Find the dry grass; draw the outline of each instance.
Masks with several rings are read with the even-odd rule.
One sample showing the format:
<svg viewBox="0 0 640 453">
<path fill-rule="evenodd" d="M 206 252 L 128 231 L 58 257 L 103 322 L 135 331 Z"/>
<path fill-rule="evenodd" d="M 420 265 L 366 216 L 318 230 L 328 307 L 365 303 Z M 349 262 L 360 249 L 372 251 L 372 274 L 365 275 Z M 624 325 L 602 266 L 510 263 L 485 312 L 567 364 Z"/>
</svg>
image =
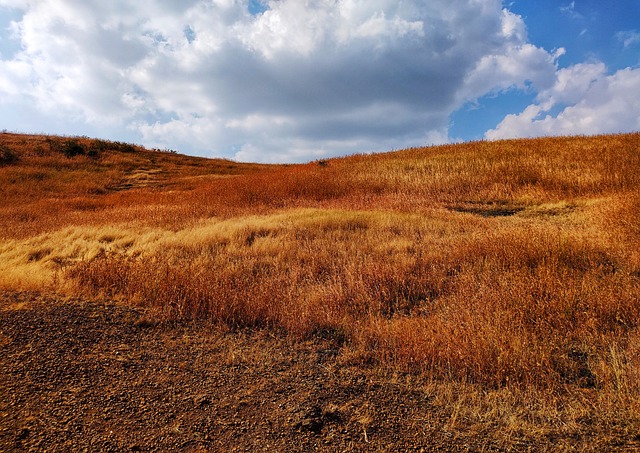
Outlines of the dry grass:
<svg viewBox="0 0 640 453">
<path fill-rule="evenodd" d="M 160 318 L 205 318 L 229 327 L 264 327 L 283 331 L 295 337 L 329 336 L 344 346 L 344 359 L 388 366 L 464 387 L 453 425 L 464 419 L 467 427 L 499 418 L 501 425 L 530 432 L 561 418 L 581 424 L 589 412 L 602 432 L 613 428 L 637 435 L 640 431 L 637 402 L 640 395 L 640 172 L 640 134 L 486 142 L 408 150 L 371 156 L 356 156 L 303 165 L 277 167 L 235 164 L 139 150 L 124 152 L 103 147 L 98 156 L 57 154 L 51 138 L 3 135 L 0 140 L 10 156 L 0 168 L 0 227 L 0 286 L 6 288 L 45 288 L 113 297 L 155 308 Z M 478 395 L 491 389 L 494 401 Z M 537 407 L 525 407 L 537 398 L 543 398 Z"/>
</svg>

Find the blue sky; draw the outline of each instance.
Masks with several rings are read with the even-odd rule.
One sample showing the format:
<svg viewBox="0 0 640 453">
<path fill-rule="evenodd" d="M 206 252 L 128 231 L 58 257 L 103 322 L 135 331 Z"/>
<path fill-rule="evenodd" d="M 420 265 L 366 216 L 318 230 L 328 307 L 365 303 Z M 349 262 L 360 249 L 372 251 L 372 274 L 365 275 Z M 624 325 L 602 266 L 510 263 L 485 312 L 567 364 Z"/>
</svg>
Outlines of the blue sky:
<svg viewBox="0 0 640 453">
<path fill-rule="evenodd" d="M 572 1 L 564 2 L 555 0 L 521 1 L 506 2 L 504 6 L 512 12 L 521 16 L 527 28 L 529 42 L 548 50 L 563 48 L 565 52 L 558 60 L 558 68 L 566 68 L 578 64 L 603 62 L 606 66 L 608 73 L 614 73 L 622 68 L 640 68 L 640 0 L 607 2 L 597 1 Z M 485 132 L 494 127 L 508 114 L 520 112 L 534 101 L 537 93 L 532 90 L 508 90 L 498 94 L 492 93 L 481 98 L 472 105 L 467 105 L 454 112 L 450 132 L 453 136 L 467 140 L 484 138 Z M 634 131 L 640 128 L 638 110 L 629 110 L 630 127 L 621 127 L 620 131 Z M 616 132 L 616 130 L 594 130 L 593 133 L 604 132 Z M 632 127 L 634 118 L 636 126 Z"/>
<path fill-rule="evenodd" d="M 174 149 L 187 154 L 265 162 L 300 162 L 351 153 L 385 151 L 404 147 L 483 139 L 640 131 L 640 31 L 640 0 L 595 1 L 403 0 L 183 0 L 149 0 L 145 2 L 81 0 L 30 1 L 0 0 L 0 129 L 23 132 L 90 136 L 138 143 L 153 147 Z"/>
</svg>

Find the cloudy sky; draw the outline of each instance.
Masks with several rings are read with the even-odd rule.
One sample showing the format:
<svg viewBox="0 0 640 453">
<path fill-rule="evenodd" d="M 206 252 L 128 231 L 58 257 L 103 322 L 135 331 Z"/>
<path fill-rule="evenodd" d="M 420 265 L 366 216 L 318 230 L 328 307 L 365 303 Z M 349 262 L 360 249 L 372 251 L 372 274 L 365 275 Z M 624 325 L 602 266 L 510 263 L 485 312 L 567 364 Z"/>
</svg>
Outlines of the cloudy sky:
<svg viewBox="0 0 640 453">
<path fill-rule="evenodd" d="M 302 162 L 331 156 L 458 141 L 551 135 L 589 134 L 640 130 L 640 0 L 514 0 L 209 0 L 0 0 L 0 129 L 20 132 L 83 135 L 173 149 L 186 154 L 266 162 Z"/>
</svg>

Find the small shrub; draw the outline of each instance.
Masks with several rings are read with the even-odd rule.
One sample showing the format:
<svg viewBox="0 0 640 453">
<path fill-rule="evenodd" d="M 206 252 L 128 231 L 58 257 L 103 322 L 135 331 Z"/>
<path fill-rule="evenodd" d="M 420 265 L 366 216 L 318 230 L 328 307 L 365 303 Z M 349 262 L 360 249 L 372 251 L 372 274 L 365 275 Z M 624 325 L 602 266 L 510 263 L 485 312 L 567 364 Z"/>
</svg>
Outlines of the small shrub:
<svg viewBox="0 0 640 453">
<path fill-rule="evenodd" d="M 5 165 L 9 165 L 14 163 L 18 161 L 18 157 L 16 153 L 10 148 L 4 145 L 0 145 L 0 166 Z"/>
<path fill-rule="evenodd" d="M 96 158 L 103 152 L 109 149 L 110 145 L 108 141 L 98 139 L 91 141 L 91 142 L 87 150 L 87 154 L 89 157 Z"/>
<path fill-rule="evenodd" d="M 64 142 L 61 149 L 62 153 L 68 158 L 72 158 L 78 155 L 83 155 L 86 153 L 86 149 L 84 145 L 82 145 L 79 141 L 74 139 L 71 139 Z"/>
<path fill-rule="evenodd" d="M 113 142 L 112 145 L 112 149 L 114 149 L 120 152 L 125 153 L 132 153 L 136 151 L 136 147 L 131 144 L 123 142 Z"/>
</svg>

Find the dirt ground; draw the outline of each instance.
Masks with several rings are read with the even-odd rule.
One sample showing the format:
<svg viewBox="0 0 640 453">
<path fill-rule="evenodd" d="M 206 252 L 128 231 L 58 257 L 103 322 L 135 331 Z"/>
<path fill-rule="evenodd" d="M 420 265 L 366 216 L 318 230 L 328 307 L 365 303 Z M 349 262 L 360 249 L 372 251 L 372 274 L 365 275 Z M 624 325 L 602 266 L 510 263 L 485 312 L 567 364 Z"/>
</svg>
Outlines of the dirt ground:
<svg viewBox="0 0 640 453">
<path fill-rule="evenodd" d="M 539 445 L 514 440 L 507 446 L 500 446 L 470 431 L 451 429 L 451 412 L 433 403 L 433 392 L 414 377 L 349 363 L 329 339 L 297 343 L 267 332 L 225 332 L 211 326 L 189 323 L 167 325 L 152 323 L 146 311 L 114 304 L 82 301 L 25 293 L 0 293 L 0 452 L 27 451 L 70 452 L 201 452 L 268 451 L 272 452 L 345 451 L 495 451 L 509 449 L 521 451 L 553 450 L 553 444 Z"/>
</svg>

